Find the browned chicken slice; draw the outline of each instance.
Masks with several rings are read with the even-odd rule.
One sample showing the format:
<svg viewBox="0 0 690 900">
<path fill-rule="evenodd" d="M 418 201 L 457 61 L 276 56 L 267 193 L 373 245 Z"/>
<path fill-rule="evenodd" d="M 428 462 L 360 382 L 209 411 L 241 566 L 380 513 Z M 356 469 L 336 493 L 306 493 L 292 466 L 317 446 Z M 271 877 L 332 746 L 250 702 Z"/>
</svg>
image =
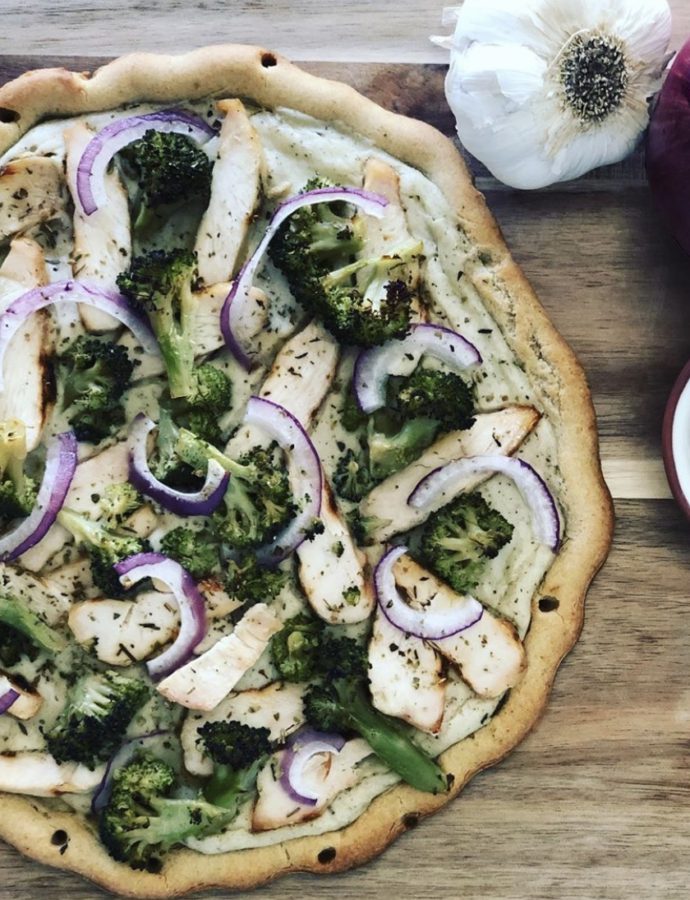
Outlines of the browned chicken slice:
<svg viewBox="0 0 690 900">
<path fill-rule="evenodd" d="M 26 431 L 27 451 L 35 449 L 38 445 L 54 399 L 54 391 L 49 362 L 55 347 L 55 332 L 49 310 L 39 310 L 27 319 L 15 335 L 6 352 L 3 365 L 4 389 L 0 395 L 0 420 L 17 419 L 23 423 Z M 18 296 L 28 290 L 48 284 L 48 277 L 42 248 L 32 238 L 17 238 L 11 242 L 10 251 L 0 267 L 0 313 Z"/>
<path fill-rule="evenodd" d="M 376 614 L 368 650 L 369 669 L 368 675 L 373 705 L 382 712 L 405 721 L 422 731 L 435 734 L 441 727 L 445 707 L 446 683 L 443 674 L 441 657 L 429 644 L 419 638 L 402 632 L 390 623 L 379 609 Z"/>
<path fill-rule="evenodd" d="M 540 415 L 534 408 L 527 406 L 512 406 L 496 411 L 478 414 L 472 427 L 466 430 L 451 432 L 437 441 L 409 466 L 390 476 L 370 492 L 361 503 L 360 509 L 363 517 L 372 517 L 377 523 L 370 531 L 371 538 L 377 541 L 384 541 L 394 535 L 408 530 L 424 522 L 435 508 L 439 508 L 452 500 L 453 496 L 446 496 L 434 507 L 418 509 L 408 504 L 408 498 L 420 480 L 436 469 L 459 458 L 490 454 L 510 455 L 515 452 L 539 421 Z M 469 476 L 464 484 L 458 487 L 455 494 L 472 489 L 488 478 L 487 474 Z"/>
<path fill-rule="evenodd" d="M 43 697 L 26 683 L 21 683 L 10 674 L 0 672 L 0 697 L 12 689 L 18 696 L 7 711 L 10 715 L 18 719 L 25 720 L 31 719 L 40 709 L 43 703 Z"/>
<path fill-rule="evenodd" d="M 261 602 L 252 607 L 237 624 L 233 632 L 222 638 L 209 650 L 189 662 L 158 683 L 157 689 L 166 699 L 191 709 L 209 711 L 215 708 L 235 686 L 240 679 L 258 660 L 267 647 L 271 637 L 281 628 L 281 623 L 269 607 Z"/>
<path fill-rule="evenodd" d="M 72 262 L 73 275 L 76 279 L 109 290 L 116 291 L 116 277 L 128 267 L 131 253 L 131 232 L 127 193 L 116 170 L 107 171 L 103 179 L 107 201 L 89 216 L 84 213 L 77 196 L 77 168 L 83 152 L 93 135 L 84 123 L 79 122 L 65 131 L 67 175 L 67 182 L 74 201 L 74 244 Z M 119 323 L 110 315 L 81 304 L 80 315 L 85 328 L 89 331 L 106 331 L 118 327 Z"/>
<path fill-rule="evenodd" d="M 339 794 L 356 784 L 359 779 L 358 764 L 373 753 L 370 747 L 363 739 L 358 738 L 347 742 L 338 754 L 325 753 L 314 756 L 304 771 L 305 782 L 320 796 L 315 805 L 310 805 L 298 802 L 285 791 L 280 782 L 284 751 L 275 754 L 259 774 L 257 781 L 258 796 L 253 810 L 251 827 L 254 832 L 266 831 L 311 820 L 321 815 Z"/>
<path fill-rule="evenodd" d="M 0 209 L 2 213 L 0 228 L 0 242 L 15 234 L 20 234 L 37 225 L 54 217 L 64 208 L 66 195 L 62 170 L 57 160 L 49 157 L 24 157 L 10 162 L 0 170 Z"/>
<path fill-rule="evenodd" d="M 248 229 L 258 203 L 263 163 L 261 143 L 240 100 L 221 100 L 216 106 L 224 116 L 218 143 L 218 151 L 213 170 L 210 199 L 198 230 L 195 248 L 197 254 L 199 274 L 203 282 L 207 285 L 230 281 L 239 267 L 242 251 L 246 244 Z"/>
<path fill-rule="evenodd" d="M 17 753 L 0 755 L 0 791 L 31 796 L 50 797 L 68 793 L 87 793 L 93 790 L 100 784 L 105 772 L 105 764 L 92 770 L 84 765 L 71 762 L 60 764 L 49 754 L 44 752 L 23 751 Z"/>
<path fill-rule="evenodd" d="M 513 625 L 509 622 L 499 618 L 485 608 L 481 617 L 475 624 L 451 637 L 430 642 L 439 652 L 457 666 L 463 679 L 477 695 L 483 698 L 497 698 L 519 681 L 525 666 L 524 648 Z M 408 556 L 404 554 L 395 564 L 393 570 L 397 585 L 420 607 L 428 610 L 454 608 L 466 602 L 467 598 L 459 595 Z"/>
</svg>

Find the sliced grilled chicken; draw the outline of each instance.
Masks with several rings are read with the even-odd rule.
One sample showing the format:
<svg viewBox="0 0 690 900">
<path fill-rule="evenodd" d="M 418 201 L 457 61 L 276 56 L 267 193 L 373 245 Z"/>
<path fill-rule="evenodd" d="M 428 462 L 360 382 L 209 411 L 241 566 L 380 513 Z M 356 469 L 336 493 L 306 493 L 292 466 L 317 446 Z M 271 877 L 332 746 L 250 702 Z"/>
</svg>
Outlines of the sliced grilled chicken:
<svg viewBox="0 0 690 900">
<path fill-rule="evenodd" d="M 153 656 L 156 650 L 171 642 L 179 628 L 179 614 L 176 601 L 171 594 L 154 590 L 139 594 L 135 600 L 111 599 L 91 599 L 75 603 L 69 611 L 68 624 L 78 643 L 92 649 L 99 660 L 110 665 L 127 666 Z M 231 599 L 215 581 L 207 580 L 198 585 L 206 601 L 206 608 L 209 621 L 223 619 L 239 605 Z M 196 651 L 206 650 L 203 642 Z"/>
<path fill-rule="evenodd" d="M 198 729 L 210 721 L 236 720 L 251 727 L 269 729 L 270 741 L 283 742 L 286 737 L 302 725 L 304 721 L 302 698 L 305 689 L 304 685 L 274 682 L 261 689 L 243 691 L 229 695 L 209 715 L 193 712 L 188 713 L 182 728 L 180 737 L 186 769 L 193 774 L 201 776 L 210 776 L 213 770 L 213 763 L 205 754 L 198 738 Z"/>
<path fill-rule="evenodd" d="M 282 406 L 294 415 L 308 432 L 311 428 L 315 415 L 329 390 L 335 376 L 339 354 L 338 344 L 322 325 L 314 321 L 286 342 L 277 355 L 272 366 L 259 391 L 259 396 Z M 234 459 L 254 446 L 267 444 L 271 441 L 260 430 L 250 426 L 244 426 L 233 437 L 229 443 L 226 452 Z"/>
<path fill-rule="evenodd" d="M 87 557 L 76 559 L 50 571 L 47 575 L 43 576 L 42 581 L 52 590 L 69 597 L 76 598 L 90 599 L 100 596 L 100 589 L 93 584 L 91 566 Z"/>
<path fill-rule="evenodd" d="M 246 242 L 249 226 L 258 203 L 262 171 L 264 166 L 261 143 L 240 100 L 221 100 L 216 107 L 224 116 L 218 143 L 218 151 L 213 170 L 210 200 L 199 227 L 195 248 L 198 259 L 199 274 L 204 283 L 209 285 L 230 280 L 238 267 L 239 256 Z"/>
<path fill-rule="evenodd" d="M 131 254 L 131 232 L 127 193 L 115 169 L 106 173 L 104 179 L 107 202 L 89 216 L 83 212 L 77 196 L 77 168 L 83 152 L 93 135 L 84 123 L 79 122 L 65 131 L 67 182 L 74 201 L 74 243 L 72 265 L 74 278 L 110 290 L 116 290 L 116 277 L 128 267 Z M 82 304 L 80 308 L 80 314 L 85 328 L 89 331 L 107 331 L 118 327 L 119 323 L 111 316 Z"/>
<path fill-rule="evenodd" d="M 93 770 L 88 769 L 85 765 L 73 763 L 58 764 L 51 754 L 42 752 L 24 751 L 13 754 L 0 755 L 0 791 L 32 796 L 49 797 L 70 793 L 77 794 L 90 792 L 100 784 L 105 772 L 105 766 L 100 766 Z"/>
<path fill-rule="evenodd" d="M 315 805 L 301 804 L 288 795 L 280 783 L 281 765 L 285 750 L 275 754 L 259 774 L 257 781 L 258 794 L 252 815 L 251 831 L 257 832 L 270 830 L 311 820 L 321 815 L 339 794 L 356 784 L 359 780 L 358 765 L 373 752 L 365 740 L 358 738 L 347 742 L 338 754 L 319 754 L 314 756 L 305 772 L 305 778 L 310 788 L 319 793 L 319 798 Z"/>
<path fill-rule="evenodd" d="M 6 353 L 3 367 L 5 388 L 0 396 L 0 420 L 19 419 L 25 424 L 28 452 L 37 447 L 54 399 L 54 384 L 49 360 L 55 348 L 55 332 L 49 310 L 40 310 L 27 319 L 11 342 Z M 47 284 L 48 277 L 42 248 L 30 238 L 18 238 L 12 241 L 9 252 L 0 269 L 0 311 L 4 311 L 11 301 L 27 290 Z"/>
<path fill-rule="evenodd" d="M 370 537 L 377 541 L 384 541 L 396 534 L 409 530 L 425 521 L 433 509 L 419 510 L 407 504 L 408 498 L 420 480 L 437 468 L 462 457 L 491 454 L 510 455 L 515 452 L 539 421 L 540 415 L 534 408 L 527 406 L 511 406 L 501 410 L 478 414 L 474 424 L 470 429 L 450 433 L 438 440 L 415 461 L 404 469 L 390 476 L 370 492 L 359 505 L 363 517 L 371 517 L 379 523 L 370 530 Z M 488 475 L 475 475 L 468 478 L 461 491 L 471 490 L 486 479 Z M 453 496 L 444 496 L 437 508 L 451 501 Z"/>
<path fill-rule="evenodd" d="M 53 626 L 66 616 L 71 604 L 71 594 L 67 591 L 63 591 L 59 585 L 52 584 L 49 576 L 45 578 L 39 578 L 29 572 L 25 572 L 10 565 L 0 564 L 0 592 L 15 598 L 26 605 L 33 612 L 45 620 L 48 625 Z"/>
<path fill-rule="evenodd" d="M 10 162 L 0 170 L 0 209 L 2 209 L 2 223 L 0 227 L 0 242 L 13 235 L 22 233 L 42 222 L 53 218 L 65 206 L 65 195 L 62 171 L 57 160 L 46 157 L 25 157 Z"/>
<path fill-rule="evenodd" d="M 453 637 L 431 642 L 432 646 L 458 667 L 462 677 L 478 696 L 485 698 L 498 697 L 519 681 L 525 666 L 524 648 L 513 625 L 508 621 L 498 618 L 485 608 L 479 621 Z M 427 609 L 453 607 L 463 603 L 465 598 L 458 594 L 419 565 L 407 555 L 403 555 L 396 563 L 393 570 L 397 585 L 416 603 Z"/>
<path fill-rule="evenodd" d="M 214 352 L 225 344 L 220 328 L 220 312 L 232 285 L 224 283 L 218 283 L 203 289 L 198 295 L 199 302 L 194 320 L 194 336 L 195 354 L 197 358 Z M 119 338 L 117 343 L 125 347 L 131 358 L 137 361 L 132 376 L 133 382 L 153 376 L 160 375 L 164 372 L 162 357 L 157 354 L 145 354 L 137 340 L 129 330 L 125 330 Z"/>
<path fill-rule="evenodd" d="M 414 636 L 403 633 L 389 622 L 379 609 L 376 614 L 368 650 L 369 670 L 368 674 L 373 705 L 382 712 L 405 721 L 422 731 L 435 734 L 440 729 L 443 718 L 445 705 L 446 685 L 443 675 L 441 657 L 428 643 Z"/>
<path fill-rule="evenodd" d="M 375 603 L 372 581 L 368 576 L 366 558 L 356 546 L 340 513 L 329 485 L 324 478 L 320 518 L 324 526 L 323 532 L 302 543 L 297 550 L 299 563 L 298 576 L 302 587 L 312 608 L 320 618 L 329 623 L 343 625 L 361 622 L 369 618 Z"/>
<path fill-rule="evenodd" d="M 260 603 L 251 608 L 238 623 L 233 633 L 222 638 L 209 650 L 180 668 L 159 683 L 157 689 L 167 699 L 189 708 L 209 711 L 215 708 L 227 695 L 242 677 L 258 660 L 267 647 L 271 637 L 281 628 L 281 623 L 268 606 Z"/>
<path fill-rule="evenodd" d="M 80 513 L 88 514 L 92 519 L 97 519 L 101 516 L 100 498 L 104 489 L 109 485 L 127 482 L 129 477 L 129 462 L 126 441 L 121 441 L 78 464 L 64 504 L 68 508 Z"/>
<path fill-rule="evenodd" d="M 28 684 L 22 683 L 14 676 L 0 672 L 0 697 L 12 689 L 19 695 L 6 712 L 17 718 L 23 720 L 31 719 L 40 709 L 43 703 L 43 699 L 39 693 L 31 689 Z"/>
</svg>

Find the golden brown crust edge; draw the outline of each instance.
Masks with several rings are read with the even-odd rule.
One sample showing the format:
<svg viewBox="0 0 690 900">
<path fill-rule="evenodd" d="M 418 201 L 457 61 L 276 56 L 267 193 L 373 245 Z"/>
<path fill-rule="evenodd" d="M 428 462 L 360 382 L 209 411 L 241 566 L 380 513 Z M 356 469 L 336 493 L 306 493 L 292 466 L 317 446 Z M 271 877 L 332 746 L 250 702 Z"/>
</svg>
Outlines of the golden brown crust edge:
<svg viewBox="0 0 690 900">
<path fill-rule="evenodd" d="M 90 76 L 56 69 L 31 72 L 0 88 L 0 153 L 10 146 L 35 123 L 48 116 L 77 114 L 142 100 L 165 102 L 224 94 L 249 98 L 265 106 L 290 106 L 324 120 L 341 121 L 393 155 L 421 170 L 440 187 L 476 250 L 468 271 L 534 384 L 542 387 L 544 403 L 555 411 L 567 524 L 566 541 L 538 594 L 558 599 L 558 612 L 543 611 L 534 597 L 532 624 L 526 640 L 528 664 L 524 679 L 510 694 L 500 712 L 469 741 L 450 748 L 442 757 L 445 768 L 456 776 L 452 792 L 437 798 L 400 785 L 378 798 L 355 823 L 339 831 L 270 847 L 208 857 L 182 850 L 172 854 L 161 874 L 137 873 L 109 858 L 86 823 L 70 813 L 47 810 L 39 801 L 6 795 L 0 797 L 0 835 L 26 854 L 53 866 L 73 870 L 124 896 L 168 897 L 207 887 L 251 888 L 290 871 L 335 872 L 376 857 L 404 829 L 448 802 L 474 774 L 498 761 L 524 738 L 543 711 L 558 664 L 575 643 L 581 629 L 586 589 L 608 552 L 613 524 L 611 501 L 600 471 L 595 417 L 584 373 L 567 345 L 552 326 L 521 271 L 511 259 L 500 232 L 452 143 L 430 126 L 386 111 L 345 85 L 313 77 L 271 51 L 243 45 L 221 45 L 173 57 L 137 53 L 114 61 Z M 68 845 L 52 844 L 54 832 L 61 830 L 69 835 Z"/>
</svg>

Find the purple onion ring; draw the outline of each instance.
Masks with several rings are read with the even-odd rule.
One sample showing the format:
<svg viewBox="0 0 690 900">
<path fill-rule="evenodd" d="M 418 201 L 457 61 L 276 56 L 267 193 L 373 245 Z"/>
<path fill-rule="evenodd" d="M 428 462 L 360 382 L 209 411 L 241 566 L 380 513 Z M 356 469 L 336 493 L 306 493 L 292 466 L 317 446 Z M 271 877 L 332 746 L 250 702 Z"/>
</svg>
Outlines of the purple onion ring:
<svg viewBox="0 0 690 900">
<path fill-rule="evenodd" d="M 302 728 L 288 739 L 286 748 L 282 757 L 281 766 L 280 785 L 295 802 L 308 806 L 315 806 L 320 798 L 318 794 L 309 788 L 303 781 L 305 767 L 314 756 L 323 753 L 328 753 L 334 755 L 340 752 L 346 743 L 345 738 L 340 735 L 323 733 L 307 728 Z"/>
<path fill-rule="evenodd" d="M 75 473 L 78 459 L 77 454 L 78 444 L 74 432 L 69 431 L 58 435 L 48 447 L 44 473 L 34 508 L 29 515 L 18 524 L 16 528 L 0 537 L 0 561 L 14 560 L 39 542 L 45 535 L 54 522 L 64 502 Z"/>
<path fill-rule="evenodd" d="M 147 670 L 152 679 L 159 680 L 167 676 L 187 662 L 191 657 L 196 646 L 204 639 L 206 632 L 206 612 L 205 601 L 190 574 L 175 561 L 161 554 L 155 553 L 138 553 L 113 566 L 122 584 L 127 588 L 146 578 L 156 579 L 166 585 L 177 601 L 180 614 L 180 629 L 173 643 L 159 655 L 146 663 Z"/>
</svg>

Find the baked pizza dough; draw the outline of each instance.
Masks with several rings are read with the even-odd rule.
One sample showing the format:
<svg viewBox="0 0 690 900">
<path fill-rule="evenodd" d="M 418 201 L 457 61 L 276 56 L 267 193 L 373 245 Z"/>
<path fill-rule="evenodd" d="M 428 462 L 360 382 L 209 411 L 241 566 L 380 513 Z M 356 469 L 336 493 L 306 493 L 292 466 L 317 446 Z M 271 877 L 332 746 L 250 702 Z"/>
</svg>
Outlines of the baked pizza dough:
<svg viewBox="0 0 690 900">
<path fill-rule="evenodd" d="M 252 114 L 269 116 L 257 130 L 267 141 L 274 136 L 267 154 L 269 168 L 280 153 L 281 134 L 307 134 L 325 129 L 335 136 L 335 147 L 356 146 L 356 160 L 378 155 L 404 170 L 403 205 L 414 206 L 410 191 L 416 187 L 434 196 L 428 203 L 418 197 L 411 231 L 421 223 L 436 242 L 445 267 L 457 270 L 457 294 L 444 294 L 443 314 L 458 331 L 473 318 L 462 308 L 469 291 L 473 310 L 483 308 L 529 387 L 530 399 L 548 425 L 547 450 L 535 451 L 541 461 L 548 459 L 550 479 L 565 524 L 560 550 L 532 584 L 517 626 L 524 636 L 526 665 L 521 679 L 481 721 L 470 727 L 472 739 L 455 741 L 439 758 L 445 771 L 452 774 L 452 787 L 446 795 L 425 794 L 396 782 L 362 801 L 355 817 L 334 829 L 281 834 L 279 842 L 233 849 L 210 844 L 204 853 L 178 848 L 168 855 L 161 873 L 137 872 L 109 857 L 88 821 L 62 802 L 9 794 L 0 795 L 0 835 L 22 852 L 46 864 L 78 872 L 122 896 L 166 897 L 214 886 L 249 888 L 294 871 L 337 872 L 362 863 L 379 854 L 395 837 L 454 798 L 474 774 L 500 760 L 523 739 L 542 713 L 559 663 L 579 637 L 586 589 L 607 554 L 612 531 L 612 505 L 600 471 L 595 419 L 586 380 L 579 363 L 549 321 L 521 271 L 512 260 L 496 224 L 452 143 L 430 126 L 386 111 L 345 85 L 313 77 L 276 54 L 257 47 L 232 45 L 206 48 L 178 56 L 136 54 L 120 58 L 91 74 L 55 69 L 30 72 L 0 89 L 0 151 L 6 164 L 17 146 L 40 155 L 52 147 L 51 134 L 41 123 L 146 104 L 146 108 L 240 98 Z M 335 160 L 333 177 L 347 178 L 346 165 Z M 304 184 L 296 181 L 289 192 L 296 193 Z"/>
</svg>

